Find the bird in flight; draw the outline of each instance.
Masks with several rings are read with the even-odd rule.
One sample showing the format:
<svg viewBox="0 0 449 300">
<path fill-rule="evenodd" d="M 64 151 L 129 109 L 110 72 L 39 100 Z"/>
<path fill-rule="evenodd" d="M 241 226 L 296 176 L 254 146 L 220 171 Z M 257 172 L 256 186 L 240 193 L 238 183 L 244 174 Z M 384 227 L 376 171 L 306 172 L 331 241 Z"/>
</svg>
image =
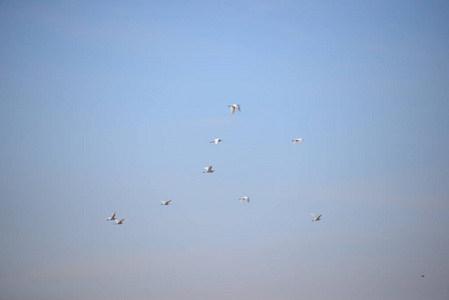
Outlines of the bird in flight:
<svg viewBox="0 0 449 300">
<path fill-rule="evenodd" d="M 300 138 L 292 140 L 293 144 L 295 145 L 299 142 L 301 145 L 303 143 L 304 139 L 303 138 Z"/>
<path fill-rule="evenodd" d="M 114 226 L 115 225 L 122 225 L 122 224 L 125 219 L 123 218 L 120 220 L 115 220 Z"/>
<path fill-rule="evenodd" d="M 213 143 L 217 144 L 222 141 L 221 139 L 217 138 L 215 139 L 209 143 Z"/>
<path fill-rule="evenodd" d="M 317 216 L 315 216 L 315 215 L 311 213 L 311 215 L 313 218 L 312 222 L 315 221 L 320 221 L 320 219 L 322 215 L 321 214 Z"/>
<path fill-rule="evenodd" d="M 170 199 L 166 201 L 162 201 L 161 199 L 161 205 L 169 205 L 169 203 L 173 200 L 171 199 Z"/>
<path fill-rule="evenodd" d="M 246 200 L 249 204 L 250 200 L 250 198 L 246 196 L 244 197 L 243 197 L 239 199 L 241 203 L 244 203 Z"/>
<path fill-rule="evenodd" d="M 214 171 L 213 169 L 212 171 L 212 166 L 208 166 L 203 169 L 207 170 L 202 172 L 204 173 L 213 173 Z"/>
<path fill-rule="evenodd" d="M 230 107 L 231 114 L 234 114 L 236 108 L 239 112 L 241 112 L 240 105 L 238 104 L 231 104 L 233 105 L 228 105 L 228 107 Z"/>
<path fill-rule="evenodd" d="M 116 214 L 116 212 L 114 211 L 111 216 L 107 219 L 107 221 L 112 220 L 116 220 L 115 216 Z"/>
</svg>

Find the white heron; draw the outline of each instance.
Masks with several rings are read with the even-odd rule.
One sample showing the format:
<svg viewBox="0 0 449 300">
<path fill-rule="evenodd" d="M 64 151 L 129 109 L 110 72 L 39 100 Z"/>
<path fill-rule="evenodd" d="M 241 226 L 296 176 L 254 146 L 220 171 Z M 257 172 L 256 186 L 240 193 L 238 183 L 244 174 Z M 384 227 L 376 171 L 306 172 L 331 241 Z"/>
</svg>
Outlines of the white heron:
<svg viewBox="0 0 449 300">
<path fill-rule="evenodd" d="M 202 172 L 204 173 L 213 173 L 214 171 L 213 169 L 212 171 L 212 166 L 208 166 L 203 169 L 207 170 Z"/>
<path fill-rule="evenodd" d="M 107 221 L 112 220 L 116 220 L 115 216 L 116 214 L 116 212 L 114 211 L 111 216 L 107 219 Z"/>
<path fill-rule="evenodd" d="M 231 104 L 233 105 L 228 105 L 228 107 L 230 107 L 231 114 L 234 114 L 236 108 L 239 112 L 241 112 L 240 105 L 238 104 Z"/>
<path fill-rule="evenodd" d="M 320 219 L 322 215 L 320 214 L 317 216 L 315 216 L 315 215 L 311 213 L 310 215 L 313 217 L 312 223 L 314 221 L 320 221 Z"/>
<path fill-rule="evenodd" d="M 122 225 L 122 224 L 125 219 L 123 218 L 119 220 L 115 220 L 114 226 L 115 225 Z"/>
<path fill-rule="evenodd" d="M 171 199 L 170 199 L 166 201 L 162 201 L 161 199 L 161 205 L 169 205 L 169 203 L 173 200 Z"/>
<path fill-rule="evenodd" d="M 244 203 L 246 200 L 249 204 L 250 200 L 250 198 L 246 196 L 244 197 L 243 197 L 239 199 L 241 203 Z"/>
<path fill-rule="evenodd" d="M 218 138 L 214 139 L 214 140 L 209 143 L 212 143 L 217 144 L 222 141 L 220 138 Z"/>
<path fill-rule="evenodd" d="M 301 144 L 303 143 L 304 139 L 302 138 L 298 138 L 293 140 L 292 141 L 295 146 L 298 142 Z"/>
</svg>

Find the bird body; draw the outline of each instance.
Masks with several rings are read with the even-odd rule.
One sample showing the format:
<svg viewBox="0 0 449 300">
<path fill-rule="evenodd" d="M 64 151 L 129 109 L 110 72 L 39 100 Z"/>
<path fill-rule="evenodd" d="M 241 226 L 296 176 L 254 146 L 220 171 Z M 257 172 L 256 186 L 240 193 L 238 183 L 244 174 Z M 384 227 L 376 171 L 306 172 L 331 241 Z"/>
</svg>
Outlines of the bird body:
<svg viewBox="0 0 449 300">
<path fill-rule="evenodd" d="M 115 220 L 114 226 L 115 225 L 122 225 L 122 222 L 126 219 L 122 218 L 121 220 Z"/>
<path fill-rule="evenodd" d="M 228 105 L 228 107 L 230 107 L 231 114 L 234 114 L 236 108 L 239 112 L 241 112 L 240 105 L 238 104 L 231 104 L 233 105 Z"/>
<path fill-rule="evenodd" d="M 169 203 L 173 200 L 171 199 L 170 199 L 166 201 L 161 201 L 161 205 L 169 205 Z"/>
<path fill-rule="evenodd" d="M 215 139 L 214 140 L 209 143 L 212 143 L 217 144 L 222 141 L 221 139 L 217 138 Z"/>
<path fill-rule="evenodd" d="M 214 171 L 213 169 L 212 171 L 212 166 L 208 166 L 203 169 L 207 170 L 202 172 L 204 173 L 213 173 Z"/>
<path fill-rule="evenodd" d="M 107 219 L 107 221 L 112 220 L 117 220 L 115 218 L 116 212 L 114 211 L 111 216 Z"/>
<path fill-rule="evenodd" d="M 303 138 L 300 138 L 292 140 L 293 144 L 295 145 L 299 142 L 301 145 L 303 143 L 304 139 Z"/>
<path fill-rule="evenodd" d="M 250 198 L 246 196 L 244 197 L 243 197 L 239 199 L 241 203 L 244 203 L 246 200 L 249 204 L 250 200 Z"/>
<path fill-rule="evenodd" d="M 315 216 L 315 215 L 311 213 L 311 215 L 313 218 L 312 222 L 315 221 L 320 221 L 320 219 L 322 215 L 321 214 L 317 216 Z"/>
</svg>

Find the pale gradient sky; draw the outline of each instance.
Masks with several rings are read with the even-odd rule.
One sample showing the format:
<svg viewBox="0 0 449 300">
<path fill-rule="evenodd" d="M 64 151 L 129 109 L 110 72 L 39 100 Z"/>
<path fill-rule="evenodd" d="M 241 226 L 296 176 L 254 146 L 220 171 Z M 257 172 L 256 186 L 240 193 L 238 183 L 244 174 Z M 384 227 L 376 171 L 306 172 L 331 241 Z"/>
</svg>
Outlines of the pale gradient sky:
<svg viewBox="0 0 449 300">
<path fill-rule="evenodd" d="M 263 1 L 256 0 L 220 1 L 0 1 L 0 244 L 0 298 L 14 300 L 99 299 L 224 300 L 271 299 L 394 300 L 449 300 L 449 15 L 448 1 Z M 115 210 L 124 225 L 115 227 L 105 219 Z M 241 103 L 242 113 L 229 114 L 228 104 Z M 324 214 L 320 222 L 311 222 L 310 212 Z M 304 137 L 304 145 L 292 146 L 291 139 Z M 206 165 L 213 165 L 215 174 L 201 173 Z M 240 204 L 241 196 L 250 196 L 251 203 Z M 174 199 L 169 206 L 160 206 L 160 200 Z M 217 145 L 208 143 L 218 137 L 224 141 Z"/>
</svg>

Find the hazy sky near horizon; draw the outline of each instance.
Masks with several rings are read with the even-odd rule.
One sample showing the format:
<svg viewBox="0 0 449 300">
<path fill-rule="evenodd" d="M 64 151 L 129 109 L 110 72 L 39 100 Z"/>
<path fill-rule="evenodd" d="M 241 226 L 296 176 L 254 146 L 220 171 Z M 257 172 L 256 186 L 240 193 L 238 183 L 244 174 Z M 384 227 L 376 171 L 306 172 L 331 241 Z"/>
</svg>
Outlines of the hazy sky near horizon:
<svg viewBox="0 0 449 300">
<path fill-rule="evenodd" d="M 15 300 L 91 299 L 118 298 L 124 299 L 199 300 L 345 299 L 446 300 L 449 296 L 449 116 L 449 3 L 445 1 L 281 1 L 261 0 L 215 1 L 0 1 L 0 227 L 0 298 Z M 105 221 L 113 211 L 126 219 L 121 227 Z M 242 111 L 231 115 L 227 105 L 240 103 Z M 323 214 L 321 222 L 311 222 L 310 213 Z M 291 139 L 304 137 L 304 144 L 293 146 Z M 212 174 L 201 173 L 210 164 L 216 171 Z M 239 197 L 249 196 L 252 202 L 240 204 Z M 169 206 L 160 206 L 160 200 L 174 199 Z M 208 143 L 216 137 L 224 141 L 217 145 Z"/>
</svg>

